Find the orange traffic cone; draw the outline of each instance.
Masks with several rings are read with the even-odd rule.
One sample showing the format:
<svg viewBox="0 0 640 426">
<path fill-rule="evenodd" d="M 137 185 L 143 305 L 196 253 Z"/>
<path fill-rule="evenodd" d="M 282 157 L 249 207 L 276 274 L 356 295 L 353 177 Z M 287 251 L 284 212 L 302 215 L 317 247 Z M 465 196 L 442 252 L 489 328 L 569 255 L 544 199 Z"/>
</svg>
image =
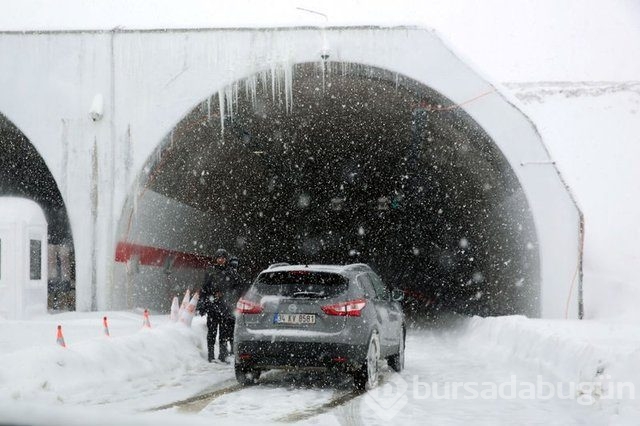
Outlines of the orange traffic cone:
<svg viewBox="0 0 640 426">
<path fill-rule="evenodd" d="M 108 326 L 107 318 L 105 315 L 103 318 L 103 325 L 104 333 L 108 338 L 110 335 L 110 334 Z"/>
<path fill-rule="evenodd" d="M 179 297 L 175 296 L 172 301 L 171 309 L 170 313 L 170 319 L 174 322 L 178 321 L 179 317 L 179 309 L 180 311 L 179 305 L 178 298 Z"/>
<path fill-rule="evenodd" d="M 151 328 L 151 326 L 149 318 L 149 314 L 148 309 L 146 309 L 144 310 L 143 319 L 143 327 L 150 328 Z"/>
<path fill-rule="evenodd" d="M 61 346 L 66 348 L 66 346 L 64 338 L 62 333 L 62 329 L 61 325 L 58 325 L 57 328 L 57 338 L 56 340 L 57 344 Z"/>
</svg>

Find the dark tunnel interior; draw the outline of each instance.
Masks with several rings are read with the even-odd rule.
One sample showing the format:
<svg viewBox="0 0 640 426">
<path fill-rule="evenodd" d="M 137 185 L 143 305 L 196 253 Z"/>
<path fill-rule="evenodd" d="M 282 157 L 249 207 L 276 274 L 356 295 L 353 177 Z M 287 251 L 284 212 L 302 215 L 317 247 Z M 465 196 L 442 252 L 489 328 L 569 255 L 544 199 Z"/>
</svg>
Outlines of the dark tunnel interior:
<svg viewBox="0 0 640 426">
<path fill-rule="evenodd" d="M 317 63 L 295 65 L 289 88 L 275 72 L 265 72 L 235 84 L 225 98 L 221 120 L 218 94 L 196 106 L 169 134 L 148 168 L 148 188 L 208 214 L 215 227 L 215 235 L 202 236 L 240 257 L 242 275 L 249 280 L 273 262 L 308 263 L 369 263 L 390 286 L 404 288 L 407 313 L 421 315 L 446 311 L 484 315 L 521 314 L 539 316 L 539 260 L 533 220 L 520 184 L 507 161 L 484 130 L 464 111 L 433 90 L 413 80 L 376 68 L 351 64 Z"/>
<path fill-rule="evenodd" d="M 55 180 L 43 159 L 25 135 L 7 119 L 0 114 L 0 196 L 14 196 L 30 199 L 38 203 L 43 210 L 48 224 L 48 251 L 53 262 L 49 267 L 49 308 L 75 309 L 75 265 L 72 234 L 66 209 L 62 196 Z"/>
</svg>

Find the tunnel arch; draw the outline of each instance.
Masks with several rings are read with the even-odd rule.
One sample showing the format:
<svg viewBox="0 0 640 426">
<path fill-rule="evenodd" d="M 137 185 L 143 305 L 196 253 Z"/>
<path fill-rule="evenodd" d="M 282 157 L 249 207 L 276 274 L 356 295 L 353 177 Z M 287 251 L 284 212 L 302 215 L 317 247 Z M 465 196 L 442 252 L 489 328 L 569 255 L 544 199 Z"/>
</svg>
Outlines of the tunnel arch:
<svg viewBox="0 0 640 426">
<path fill-rule="evenodd" d="M 0 195 L 18 196 L 33 200 L 41 206 L 45 213 L 48 225 L 49 264 L 48 291 L 49 296 L 48 307 L 55 309 L 75 309 L 75 259 L 73 237 L 66 206 L 56 182 L 43 158 L 25 134 L 6 117 L 0 113 Z"/>
<path fill-rule="evenodd" d="M 145 299 L 146 281 L 159 281 L 153 274 L 161 269 L 168 279 L 161 296 L 191 284 L 196 277 L 192 270 L 206 266 L 207 256 L 219 245 L 227 246 L 244 260 L 244 273 L 250 277 L 273 261 L 346 263 L 360 261 L 372 264 L 391 285 L 404 288 L 413 305 L 422 311 L 433 309 L 431 304 L 469 314 L 540 314 L 540 263 L 535 225 L 524 191 L 509 162 L 482 127 L 461 108 L 435 90 L 406 76 L 376 67 L 353 63 L 315 62 L 258 72 L 229 86 L 201 102 L 175 126 L 148 161 L 119 224 L 120 241 L 116 256 L 125 267 L 134 297 Z M 268 193 L 283 174 L 292 186 L 292 195 L 283 190 L 277 196 L 241 201 L 255 186 Z M 174 215 L 178 210 L 192 218 L 191 231 L 166 232 L 167 228 L 175 229 Z M 176 273 L 171 284 L 167 267 L 178 270 L 182 263 L 192 274 Z M 162 248 L 150 255 L 145 239 Z M 278 248 L 260 241 L 287 241 Z M 343 148 L 357 138 L 363 139 L 350 148 Z M 318 163 L 334 164 L 330 169 L 319 167 Z M 240 194 L 233 189 L 245 184 Z"/>
</svg>

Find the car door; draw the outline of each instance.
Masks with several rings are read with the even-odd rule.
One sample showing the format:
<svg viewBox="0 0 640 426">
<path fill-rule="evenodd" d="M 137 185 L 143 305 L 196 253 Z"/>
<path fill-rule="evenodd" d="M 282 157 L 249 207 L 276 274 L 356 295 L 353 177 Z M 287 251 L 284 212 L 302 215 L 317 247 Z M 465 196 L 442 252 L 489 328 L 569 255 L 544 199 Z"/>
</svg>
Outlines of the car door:
<svg viewBox="0 0 640 426">
<path fill-rule="evenodd" d="M 397 334 L 398 322 L 401 321 L 397 311 L 393 308 L 389 291 L 377 274 L 371 272 L 366 275 L 368 275 L 376 294 L 376 303 L 380 310 L 381 324 L 381 333 L 380 340 L 384 350 L 385 356 L 392 352 L 398 344 Z"/>
<path fill-rule="evenodd" d="M 375 311 L 375 320 L 379 334 L 380 340 L 383 344 L 382 340 L 387 333 L 385 328 L 388 321 L 386 320 L 388 316 L 386 307 L 383 300 L 380 299 L 374 287 L 369 274 L 367 273 L 358 274 L 357 280 L 364 292 L 368 302 L 372 303 Z"/>
</svg>

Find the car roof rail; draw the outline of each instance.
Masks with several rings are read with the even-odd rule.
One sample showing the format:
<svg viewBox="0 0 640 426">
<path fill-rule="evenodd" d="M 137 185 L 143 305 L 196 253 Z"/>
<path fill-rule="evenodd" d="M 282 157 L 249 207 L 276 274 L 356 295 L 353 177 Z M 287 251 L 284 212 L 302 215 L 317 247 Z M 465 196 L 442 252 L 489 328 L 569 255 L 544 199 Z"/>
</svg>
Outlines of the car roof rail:
<svg viewBox="0 0 640 426">
<path fill-rule="evenodd" d="M 290 264 L 286 262 L 280 262 L 278 263 L 270 264 L 268 268 L 266 269 L 272 269 L 277 267 L 286 266 L 290 266 Z"/>
<path fill-rule="evenodd" d="M 369 271 L 371 270 L 370 266 L 364 263 L 353 263 L 355 264 L 350 264 L 345 266 L 344 269 L 347 270 L 364 270 Z"/>
</svg>

